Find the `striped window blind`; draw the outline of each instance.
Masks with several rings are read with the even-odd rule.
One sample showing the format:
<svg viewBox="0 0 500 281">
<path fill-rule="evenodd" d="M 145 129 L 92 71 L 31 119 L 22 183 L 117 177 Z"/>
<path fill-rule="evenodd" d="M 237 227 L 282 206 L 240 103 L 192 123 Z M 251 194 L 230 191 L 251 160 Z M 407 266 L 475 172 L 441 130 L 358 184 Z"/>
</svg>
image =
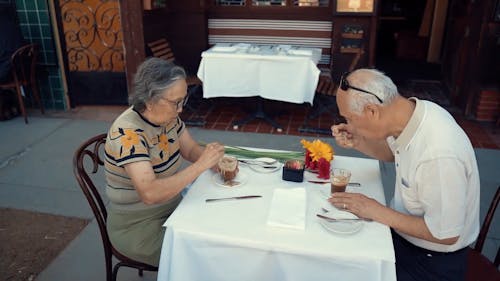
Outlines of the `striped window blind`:
<svg viewBox="0 0 500 281">
<path fill-rule="evenodd" d="M 283 20 L 241 19 L 214 19 L 212 18 L 208 20 L 208 35 L 209 45 L 214 45 L 218 43 L 242 43 L 272 45 L 273 44 L 286 44 L 301 47 L 322 48 L 322 55 L 319 63 L 321 68 L 330 66 L 332 42 L 331 36 L 332 30 L 332 22 L 328 21 Z"/>
</svg>

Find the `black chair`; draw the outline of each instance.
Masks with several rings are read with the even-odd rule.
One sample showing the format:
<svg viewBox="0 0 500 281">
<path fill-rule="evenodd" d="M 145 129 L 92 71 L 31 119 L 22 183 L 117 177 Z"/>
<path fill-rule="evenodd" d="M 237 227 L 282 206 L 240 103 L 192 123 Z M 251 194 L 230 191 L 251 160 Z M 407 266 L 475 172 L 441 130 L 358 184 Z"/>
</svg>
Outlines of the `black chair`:
<svg viewBox="0 0 500 281">
<path fill-rule="evenodd" d="M 494 217 L 496 209 L 500 200 L 500 186 L 499 186 L 489 208 L 474 247 L 469 250 L 467 264 L 466 281 L 484 281 L 488 280 L 495 281 L 500 281 L 500 273 L 498 269 L 500 262 L 500 247 L 498 250 L 494 262 L 492 262 L 481 253 L 486 239 L 487 234 Z"/>
<path fill-rule="evenodd" d="M 89 173 L 96 174 L 100 166 L 103 167 L 104 164 L 102 156 L 106 139 L 106 134 L 101 134 L 91 138 L 83 143 L 77 150 L 74 155 L 73 162 L 73 168 L 74 174 L 82 190 L 85 195 L 98 223 L 102 240 L 105 255 L 106 271 L 106 281 L 115 281 L 117 276 L 118 271 L 121 266 L 135 268 L 139 270 L 139 275 L 142 276 L 144 271 L 158 271 L 157 267 L 151 265 L 136 261 L 122 254 L 115 249 L 111 243 L 106 229 L 107 211 L 101 196 L 92 179 Z M 112 267 L 112 256 L 117 258 L 120 261 Z M 91 159 L 91 163 L 87 162 Z M 88 164 L 92 164 L 90 168 Z M 86 155 L 88 158 L 86 162 Z"/>
<path fill-rule="evenodd" d="M 33 96 L 39 105 L 42 115 L 44 111 L 36 81 L 36 64 L 38 53 L 38 46 L 35 44 L 29 44 L 19 48 L 11 57 L 10 61 L 11 67 L 11 80 L 0 84 L 0 89 L 11 90 L 15 90 L 17 94 L 20 109 L 26 124 L 28 123 L 27 115 L 24 100 L 25 94 L 27 89 L 31 89 Z"/>
</svg>

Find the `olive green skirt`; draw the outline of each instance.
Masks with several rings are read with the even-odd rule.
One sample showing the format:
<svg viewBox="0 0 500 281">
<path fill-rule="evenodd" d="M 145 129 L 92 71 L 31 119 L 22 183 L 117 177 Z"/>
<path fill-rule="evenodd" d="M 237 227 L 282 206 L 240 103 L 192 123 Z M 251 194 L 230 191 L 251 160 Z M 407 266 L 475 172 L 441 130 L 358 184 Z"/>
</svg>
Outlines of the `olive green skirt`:
<svg viewBox="0 0 500 281">
<path fill-rule="evenodd" d="M 165 229 L 162 225 L 175 209 L 183 197 L 179 196 L 167 204 L 158 207 L 145 210 L 133 211 L 115 210 L 112 208 L 108 208 L 107 228 L 108 234 L 113 245 L 120 253 L 133 259 L 151 265 L 158 266 Z"/>
</svg>

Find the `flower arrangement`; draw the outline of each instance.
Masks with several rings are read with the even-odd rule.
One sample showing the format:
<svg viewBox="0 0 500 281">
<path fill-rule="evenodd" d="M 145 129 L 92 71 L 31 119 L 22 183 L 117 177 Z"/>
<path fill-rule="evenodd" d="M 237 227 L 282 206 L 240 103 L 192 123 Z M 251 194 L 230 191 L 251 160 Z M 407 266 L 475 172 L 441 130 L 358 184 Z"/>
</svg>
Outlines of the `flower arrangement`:
<svg viewBox="0 0 500 281">
<path fill-rule="evenodd" d="M 327 143 L 325 143 L 320 140 L 315 140 L 311 142 L 305 140 L 301 140 L 301 143 L 306 151 L 305 156 L 305 168 L 312 170 L 318 170 L 318 178 L 329 179 L 330 162 L 333 158 L 334 152 L 332 147 Z"/>
</svg>

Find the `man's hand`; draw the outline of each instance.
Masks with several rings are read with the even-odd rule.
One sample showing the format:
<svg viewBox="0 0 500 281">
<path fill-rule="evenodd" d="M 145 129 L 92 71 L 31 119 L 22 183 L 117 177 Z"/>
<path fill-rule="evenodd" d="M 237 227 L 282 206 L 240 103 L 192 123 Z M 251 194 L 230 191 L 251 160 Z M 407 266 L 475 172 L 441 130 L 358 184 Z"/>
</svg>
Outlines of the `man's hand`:
<svg viewBox="0 0 500 281">
<path fill-rule="evenodd" d="M 376 215 L 380 210 L 380 208 L 386 208 L 375 200 L 364 195 L 359 193 L 342 192 L 338 192 L 331 195 L 333 196 L 327 200 L 340 210 L 344 209 L 362 218 L 371 219 L 377 220 Z"/>
<path fill-rule="evenodd" d="M 355 148 L 359 142 L 353 133 L 352 128 L 350 128 L 347 124 L 343 123 L 340 124 L 331 126 L 332 135 L 335 139 L 338 145 L 345 148 Z"/>
</svg>

